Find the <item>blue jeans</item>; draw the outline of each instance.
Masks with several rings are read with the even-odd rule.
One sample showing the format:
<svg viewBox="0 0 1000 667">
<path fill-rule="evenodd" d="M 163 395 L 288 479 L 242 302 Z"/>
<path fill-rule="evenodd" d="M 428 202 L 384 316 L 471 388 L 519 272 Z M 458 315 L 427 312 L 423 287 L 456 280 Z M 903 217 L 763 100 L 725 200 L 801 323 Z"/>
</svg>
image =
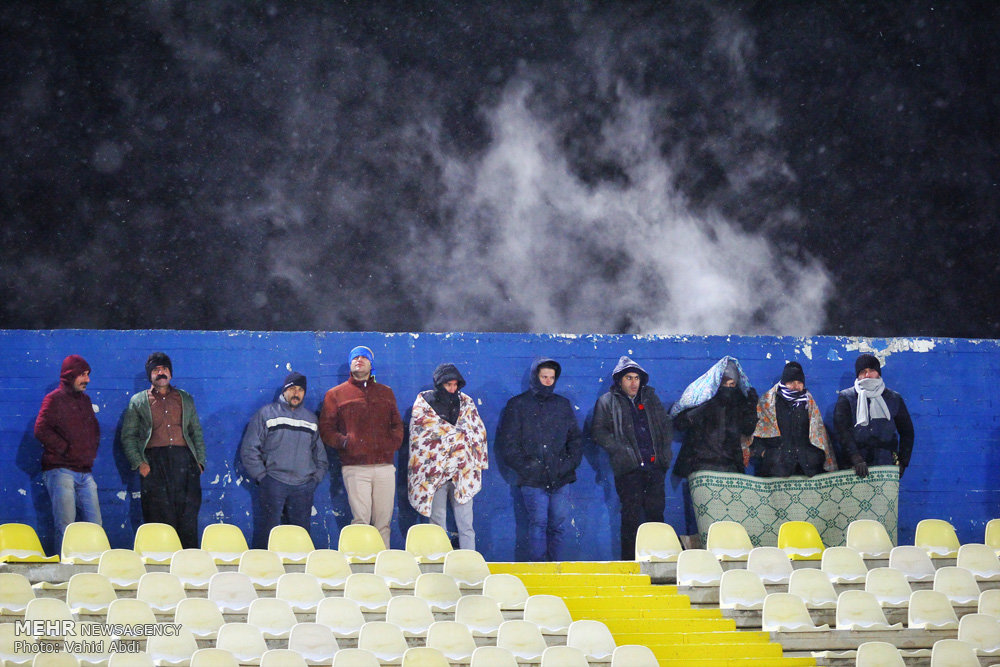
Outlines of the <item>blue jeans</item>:
<svg viewBox="0 0 1000 667">
<path fill-rule="evenodd" d="M 66 468 L 55 468 L 42 472 L 43 479 L 52 503 L 56 541 L 55 548 L 57 552 L 61 549 L 62 540 L 66 527 L 77 519 L 102 525 L 96 482 L 91 473 L 75 472 Z"/>
<path fill-rule="evenodd" d="M 569 519 L 570 502 L 568 485 L 565 485 L 551 492 L 544 489 L 526 486 L 520 488 L 528 519 L 528 559 L 534 562 L 564 560 L 564 538 Z"/>
</svg>

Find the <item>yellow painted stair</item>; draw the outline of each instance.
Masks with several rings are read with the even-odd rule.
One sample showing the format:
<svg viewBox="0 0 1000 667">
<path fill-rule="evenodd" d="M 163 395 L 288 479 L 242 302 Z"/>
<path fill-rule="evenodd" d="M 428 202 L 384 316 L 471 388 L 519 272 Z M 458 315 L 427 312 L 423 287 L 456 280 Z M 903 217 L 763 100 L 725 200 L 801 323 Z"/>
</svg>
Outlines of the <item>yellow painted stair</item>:
<svg viewBox="0 0 1000 667">
<path fill-rule="evenodd" d="M 815 666 L 815 660 L 810 657 L 783 658 L 781 645 L 769 641 L 768 633 L 737 631 L 734 620 L 724 618 L 719 609 L 692 609 L 689 597 L 677 592 L 676 586 L 651 585 L 649 577 L 640 573 L 639 564 L 634 562 L 613 561 L 607 562 L 506 563 L 489 563 L 490 572 L 513 574 L 521 579 L 530 594 L 551 594 L 563 598 L 574 620 L 589 619 L 603 621 L 608 627 L 618 644 L 641 644 L 649 647 L 655 654 L 661 666 L 720 667 L 784 667 Z"/>
</svg>

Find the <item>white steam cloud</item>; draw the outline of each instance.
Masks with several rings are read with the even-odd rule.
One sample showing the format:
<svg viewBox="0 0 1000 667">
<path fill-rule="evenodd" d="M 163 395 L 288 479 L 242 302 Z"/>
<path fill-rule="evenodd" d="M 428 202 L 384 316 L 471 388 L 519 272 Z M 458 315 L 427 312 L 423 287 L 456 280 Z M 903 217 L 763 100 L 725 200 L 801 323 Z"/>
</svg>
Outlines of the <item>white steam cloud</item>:
<svg viewBox="0 0 1000 667">
<path fill-rule="evenodd" d="M 425 323 L 425 330 L 521 330 L 537 332 L 613 332 L 718 334 L 737 333 L 809 334 L 821 328 L 830 278 L 819 262 L 782 256 L 764 235 L 749 233 L 718 215 L 695 216 L 674 184 L 675 173 L 660 152 L 651 126 L 655 106 L 626 95 L 601 127 L 599 152 L 620 166 L 626 178 L 589 184 L 575 173 L 559 143 L 556 125 L 530 109 L 531 84 L 522 81 L 509 84 L 490 116 L 492 142 L 474 161 L 447 160 L 444 171 L 454 223 L 434 249 L 445 258 L 430 294 L 433 307 Z"/>
</svg>

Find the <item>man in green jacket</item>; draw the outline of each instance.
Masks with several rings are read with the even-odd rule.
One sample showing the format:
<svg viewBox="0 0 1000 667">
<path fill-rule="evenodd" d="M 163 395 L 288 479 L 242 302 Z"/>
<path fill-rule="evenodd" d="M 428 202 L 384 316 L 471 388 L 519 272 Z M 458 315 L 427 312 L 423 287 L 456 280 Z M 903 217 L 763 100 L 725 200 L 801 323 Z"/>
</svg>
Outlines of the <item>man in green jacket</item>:
<svg viewBox="0 0 1000 667">
<path fill-rule="evenodd" d="M 141 477 L 141 501 L 144 523 L 165 523 L 174 527 L 184 548 L 199 547 L 198 518 L 201 502 L 200 475 L 205 469 L 205 447 L 200 424 L 191 395 L 171 385 L 172 367 L 170 358 L 164 352 L 154 352 L 148 358 L 145 367 L 146 375 L 151 381 L 150 389 L 136 394 L 131 398 L 123 420 L 121 439 L 124 452 L 132 469 L 137 469 Z"/>
</svg>

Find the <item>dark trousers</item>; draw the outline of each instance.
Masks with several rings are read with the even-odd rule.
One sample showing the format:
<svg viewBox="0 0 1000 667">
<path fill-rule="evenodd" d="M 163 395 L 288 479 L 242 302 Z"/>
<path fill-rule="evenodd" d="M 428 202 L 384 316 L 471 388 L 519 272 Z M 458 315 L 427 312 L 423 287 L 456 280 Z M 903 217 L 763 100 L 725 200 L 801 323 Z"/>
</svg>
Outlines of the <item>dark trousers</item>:
<svg viewBox="0 0 1000 667">
<path fill-rule="evenodd" d="M 615 477 L 615 484 L 621 507 L 621 560 L 635 560 L 635 539 L 639 525 L 644 522 L 663 522 L 665 506 L 665 469 L 653 466 L 645 466 Z"/>
<path fill-rule="evenodd" d="M 314 491 L 316 487 L 315 481 L 299 485 L 289 485 L 265 475 L 259 484 L 260 508 L 254 530 L 253 549 L 266 549 L 271 529 L 280 524 L 291 524 L 300 526 L 309 532 Z"/>
<path fill-rule="evenodd" d="M 144 523 L 158 522 L 174 526 L 183 548 L 199 548 L 198 519 L 201 502 L 200 467 L 187 446 L 168 446 L 145 449 L 145 455 L 150 467 L 149 475 L 141 479 L 141 502 Z"/>
</svg>

